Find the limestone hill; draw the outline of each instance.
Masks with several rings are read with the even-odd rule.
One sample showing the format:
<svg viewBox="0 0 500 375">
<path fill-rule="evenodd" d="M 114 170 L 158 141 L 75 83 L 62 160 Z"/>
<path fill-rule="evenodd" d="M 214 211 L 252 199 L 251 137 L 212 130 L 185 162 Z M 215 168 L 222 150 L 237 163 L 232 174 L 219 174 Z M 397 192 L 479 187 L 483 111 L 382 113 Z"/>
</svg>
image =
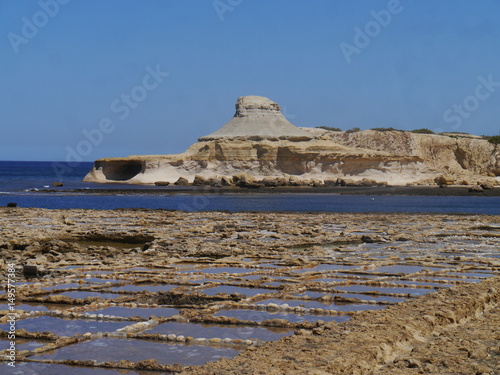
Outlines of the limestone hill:
<svg viewBox="0 0 500 375">
<path fill-rule="evenodd" d="M 184 153 L 168 155 L 131 156 L 123 158 L 98 159 L 83 181 L 143 184 L 159 182 L 174 183 L 180 178 L 199 184 L 232 184 L 242 178 L 233 176 L 243 174 L 246 182 L 279 180 L 281 185 L 312 183 L 318 185 L 339 179 L 353 183 L 357 181 L 385 183 L 394 185 L 415 184 L 475 184 L 479 182 L 500 183 L 500 147 L 480 138 L 440 135 L 418 134 L 400 131 L 377 131 L 341 132 L 315 128 L 299 128 L 287 121 L 281 113 L 279 105 L 266 98 L 254 96 L 238 98 L 234 118 L 212 134 L 202 137 Z"/>
</svg>

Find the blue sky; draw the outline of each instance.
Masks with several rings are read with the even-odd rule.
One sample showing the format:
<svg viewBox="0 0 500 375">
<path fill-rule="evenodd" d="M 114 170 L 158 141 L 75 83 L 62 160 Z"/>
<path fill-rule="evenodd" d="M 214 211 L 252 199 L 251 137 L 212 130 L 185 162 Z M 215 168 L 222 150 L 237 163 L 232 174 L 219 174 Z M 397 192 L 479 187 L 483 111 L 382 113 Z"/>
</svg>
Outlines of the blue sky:
<svg viewBox="0 0 500 375">
<path fill-rule="evenodd" d="M 213 132 L 233 117 L 236 97 L 247 95 L 266 96 L 280 104 L 289 120 L 297 126 L 329 126 L 347 129 L 354 128 L 391 127 L 408 130 L 420 128 L 494 135 L 500 132 L 500 65 L 498 60 L 500 43 L 500 2 L 493 0 L 470 1 L 458 0 L 425 1 L 409 0 L 142 0 L 1 0 L 0 5 L 0 65 L 1 135 L 0 160 L 93 160 L 101 157 L 137 154 L 165 154 L 182 152 L 200 136 Z"/>
</svg>

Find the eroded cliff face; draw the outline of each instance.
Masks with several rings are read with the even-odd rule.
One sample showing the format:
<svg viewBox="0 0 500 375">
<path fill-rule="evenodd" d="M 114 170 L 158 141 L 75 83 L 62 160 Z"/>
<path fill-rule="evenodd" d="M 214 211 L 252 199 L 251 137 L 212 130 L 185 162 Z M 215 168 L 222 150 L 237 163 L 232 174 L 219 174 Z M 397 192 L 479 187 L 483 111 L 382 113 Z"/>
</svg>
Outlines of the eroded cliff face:
<svg viewBox="0 0 500 375">
<path fill-rule="evenodd" d="M 453 175 L 473 175 L 500 176 L 500 148 L 479 137 L 470 137 L 418 134 L 407 132 L 395 131 L 383 132 L 368 130 L 366 131 L 349 133 L 343 132 L 324 132 L 322 136 L 349 147 L 358 148 L 365 148 L 373 150 L 382 150 L 397 155 L 417 156 L 431 169 L 441 173 L 447 173 Z"/>
<path fill-rule="evenodd" d="M 165 181 L 172 183 L 183 176 L 191 183 L 196 175 L 208 178 L 219 176 L 232 176 L 244 171 L 257 180 L 267 177 L 297 176 L 301 179 L 315 179 L 324 180 L 342 178 L 357 180 L 365 178 L 396 185 L 426 181 L 431 183 L 434 178 L 441 175 L 456 179 L 469 180 L 471 184 L 484 177 L 500 175 L 500 149 L 482 139 L 454 138 L 446 136 L 416 134 L 396 131 L 390 132 L 366 131 L 353 133 L 318 131 L 312 128 L 311 134 L 316 137 L 308 141 L 223 139 L 198 142 L 194 144 L 184 153 L 173 155 L 141 156 L 131 156 L 124 158 L 99 159 L 84 180 L 94 182 L 117 182 L 143 184 Z"/>
<path fill-rule="evenodd" d="M 336 132 L 315 128 L 299 128 L 288 122 L 282 114 L 279 105 L 267 98 L 256 96 L 238 97 L 234 117 L 218 130 L 201 138 L 184 153 L 172 155 L 131 156 L 124 158 L 109 158 L 97 160 L 93 168 L 83 180 L 91 182 L 115 182 L 144 184 L 157 182 L 172 183 L 182 177 L 192 182 L 196 175 L 209 179 L 222 176 L 229 177 L 244 172 L 253 179 L 293 177 L 305 180 L 335 180 L 339 178 L 347 178 L 354 181 L 365 179 L 397 185 L 412 183 L 429 184 L 440 176 L 452 182 L 459 178 L 464 182 L 475 184 L 480 178 L 500 176 L 500 149 L 480 138 L 451 137 L 442 135 L 428 135 L 397 131 L 380 132 L 371 130 L 356 132 Z"/>
<path fill-rule="evenodd" d="M 246 172 L 256 179 L 267 177 L 280 177 L 291 175 L 304 179 L 335 179 L 339 177 L 370 178 L 376 175 L 378 179 L 392 183 L 404 183 L 414 180 L 415 176 L 427 175 L 427 168 L 419 157 L 403 155 L 392 155 L 383 151 L 349 148 L 327 140 L 316 139 L 311 141 L 295 142 L 284 140 L 277 141 L 217 140 L 194 143 L 184 154 L 159 156 L 132 156 L 125 158 L 117 158 L 101 159 L 95 162 L 93 170 L 86 176 L 85 181 L 102 182 L 153 183 L 157 181 L 175 182 L 178 178 L 183 177 L 191 181 L 198 175 L 208 178 L 219 176 L 232 176 L 239 173 Z"/>
</svg>

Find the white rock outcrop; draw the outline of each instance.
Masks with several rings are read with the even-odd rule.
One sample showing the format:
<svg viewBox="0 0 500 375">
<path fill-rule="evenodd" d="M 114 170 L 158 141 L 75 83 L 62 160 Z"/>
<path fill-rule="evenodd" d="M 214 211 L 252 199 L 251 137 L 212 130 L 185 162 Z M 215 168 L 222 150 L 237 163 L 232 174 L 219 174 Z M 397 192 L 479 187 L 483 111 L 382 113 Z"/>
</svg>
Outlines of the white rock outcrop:
<svg viewBox="0 0 500 375">
<path fill-rule="evenodd" d="M 274 139 L 285 139 L 298 141 L 308 140 L 312 139 L 311 135 L 290 123 L 283 115 L 278 104 L 265 97 L 255 96 L 246 96 L 238 98 L 236 105 L 236 112 L 233 118 L 218 130 L 206 136 L 198 138 L 199 142 L 220 139 L 244 139 L 251 140 Z"/>
<path fill-rule="evenodd" d="M 182 177 L 192 182 L 197 175 L 206 179 L 228 177 L 244 172 L 257 181 L 266 178 L 280 178 L 323 181 L 344 178 L 356 181 L 364 179 L 382 181 L 395 185 L 403 185 L 409 183 L 433 183 L 434 179 L 445 176 L 447 180 L 473 184 L 483 177 L 498 181 L 500 173 L 500 149 L 486 140 L 477 138 L 461 138 L 438 135 L 417 134 L 399 131 L 383 131 L 338 132 L 314 128 L 299 128 L 287 121 L 281 113 L 279 105 L 264 97 L 247 96 L 237 99 L 235 116 L 217 131 L 202 137 L 184 153 L 167 155 L 130 156 L 122 158 L 106 158 L 97 160 L 83 181 L 140 184 L 152 184 L 158 181 L 173 183 Z"/>
</svg>

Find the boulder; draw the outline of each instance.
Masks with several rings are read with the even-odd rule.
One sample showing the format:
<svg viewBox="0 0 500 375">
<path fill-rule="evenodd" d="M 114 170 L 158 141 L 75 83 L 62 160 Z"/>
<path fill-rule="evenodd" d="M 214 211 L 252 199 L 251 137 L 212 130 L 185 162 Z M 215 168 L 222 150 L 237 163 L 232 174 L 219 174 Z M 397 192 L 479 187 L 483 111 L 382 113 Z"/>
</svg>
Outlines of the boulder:
<svg viewBox="0 0 500 375">
<path fill-rule="evenodd" d="M 235 183 L 234 182 L 232 177 L 222 176 L 221 179 L 221 185 L 224 186 L 231 186 Z"/>
<path fill-rule="evenodd" d="M 276 178 L 269 177 L 266 177 L 262 180 L 262 184 L 267 187 L 275 187 L 279 186 L 278 181 Z"/>
<path fill-rule="evenodd" d="M 289 179 L 288 185 L 291 186 L 301 186 L 301 181 L 298 177 L 294 176 L 291 176 Z"/>
<path fill-rule="evenodd" d="M 157 181 L 153 184 L 155 184 L 155 186 L 167 186 L 171 183 L 167 181 Z"/>
<path fill-rule="evenodd" d="M 289 179 L 285 177 L 266 177 L 261 181 L 264 186 L 269 187 L 273 187 L 284 186 L 288 185 Z"/>
<path fill-rule="evenodd" d="M 336 185 L 341 186 L 347 186 L 347 184 L 346 180 L 345 180 L 341 178 L 337 178 L 336 183 Z"/>
<path fill-rule="evenodd" d="M 299 177 L 295 176 L 291 176 L 288 180 L 288 186 L 309 186 L 312 184 L 311 180 L 305 179 L 306 180 L 301 180 Z"/>
<path fill-rule="evenodd" d="M 311 186 L 314 187 L 322 187 L 326 185 L 321 180 L 317 179 L 311 179 Z"/>
<path fill-rule="evenodd" d="M 189 184 L 188 180 L 187 179 L 183 177 L 179 177 L 179 178 L 175 183 L 174 181 L 174 185 L 183 186 L 188 186 Z"/>
<path fill-rule="evenodd" d="M 240 173 L 238 174 L 233 176 L 234 185 L 242 187 L 247 187 L 251 185 L 255 184 L 255 179 L 247 173 Z"/>
<path fill-rule="evenodd" d="M 359 186 L 359 182 L 352 179 L 342 179 L 343 183 L 341 183 L 341 186 Z"/>
<path fill-rule="evenodd" d="M 55 187 L 62 187 L 63 185 L 63 183 L 59 182 L 56 182 L 52 183 L 52 186 Z"/>
<path fill-rule="evenodd" d="M 450 177 L 446 177 L 442 175 L 435 178 L 434 181 L 436 184 L 441 186 L 443 185 L 447 186 L 448 185 L 452 185 L 456 182 L 455 181 L 454 179 Z"/>
<path fill-rule="evenodd" d="M 489 190 L 494 189 L 494 184 L 490 182 L 482 182 L 484 183 L 480 183 L 480 187 L 484 190 Z"/>
<path fill-rule="evenodd" d="M 278 177 L 276 180 L 278 184 L 278 186 L 287 186 L 289 181 L 289 179 L 285 177 Z"/>
<path fill-rule="evenodd" d="M 377 181 L 376 181 L 372 179 L 363 178 L 359 183 L 362 186 L 376 186 L 378 185 Z"/>
<path fill-rule="evenodd" d="M 17 203 L 13 202 L 8 202 L 10 203 L 7 203 L 6 207 L 17 207 Z"/>
<path fill-rule="evenodd" d="M 470 187 L 468 191 L 471 192 L 482 192 L 485 190 L 479 185 L 472 185 L 474 186 Z"/>
<path fill-rule="evenodd" d="M 222 182 L 222 178 L 220 177 L 213 177 L 208 179 L 208 185 L 212 186 L 213 187 L 221 187 L 223 186 Z"/>
<path fill-rule="evenodd" d="M 210 185 L 210 184 L 209 180 L 201 176 L 197 175 L 194 178 L 192 185 L 195 186 L 206 186 Z"/>
</svg>

